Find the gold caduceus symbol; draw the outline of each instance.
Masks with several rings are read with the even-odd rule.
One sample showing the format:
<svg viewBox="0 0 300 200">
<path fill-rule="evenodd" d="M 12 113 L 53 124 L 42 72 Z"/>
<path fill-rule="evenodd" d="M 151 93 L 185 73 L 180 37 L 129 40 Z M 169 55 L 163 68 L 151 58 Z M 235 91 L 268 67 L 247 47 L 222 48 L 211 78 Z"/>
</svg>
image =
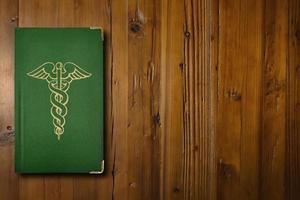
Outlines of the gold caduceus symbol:
<svg viewBox="0 0 300 200">
<path fill-rule="evenodd" d="M 72 62 L 68 62 L 64 63 L 60 62 L 52 63 L 54 62 L 46 62 L 37 68 L 26 74 L 29 76 L 38 79 L 46 80 L 49 88 L 51 92 L 50 99 L 52 106 L 50 112 L 53 118 L 54 133 L 57 135 L 58 140 L 60 140 L 60 136 L 64 133 L 65 118 L 68 112 L 67 104 L 69 99 L 67 92 L 70 86 L 70 83 L 74 80 L 78 80 L 87 78 L 93 75 L 82 69 L 78 66 Z M 52 73 L 48 71 L 50 70 L 52 69 Z"/>
</svg>

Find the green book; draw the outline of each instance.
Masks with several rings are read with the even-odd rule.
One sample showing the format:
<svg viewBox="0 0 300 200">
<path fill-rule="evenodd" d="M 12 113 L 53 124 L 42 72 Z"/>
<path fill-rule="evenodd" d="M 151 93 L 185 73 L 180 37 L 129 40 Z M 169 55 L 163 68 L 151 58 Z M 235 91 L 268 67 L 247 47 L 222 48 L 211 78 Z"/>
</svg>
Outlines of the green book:
<svg viewBox="0 0 300 200">
<path fill-rule="evenodd" d="M 99 28 L 16 28 L 15 35 L 15 128 L 16 132 L 15 147 L 15 171 L 21 173 L 82 173 L 101 174 L 104 169 L 104 151 L 103 144 L 104 122 L 104 78 L 103 55 L 103 31 Z"/>
</svg>

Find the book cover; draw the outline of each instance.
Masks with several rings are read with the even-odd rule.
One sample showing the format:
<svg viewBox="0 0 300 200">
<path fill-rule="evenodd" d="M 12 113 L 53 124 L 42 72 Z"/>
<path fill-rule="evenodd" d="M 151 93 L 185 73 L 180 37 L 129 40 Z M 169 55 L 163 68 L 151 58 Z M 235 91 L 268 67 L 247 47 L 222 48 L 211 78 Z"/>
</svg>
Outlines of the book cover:
<svg viewBox="0 0 300 200">
<path fill-rule="evenodd" d="M 104 120 L 104 80 L 103 57 L 103 31 L 99 28 L 16 28 L 15 33 L 15 129 L 16 133 L 15 148 L 15 171 L 21 173 L 102 173 L 104 169 L 104 150 L 103 146 Z"/>
</svg>

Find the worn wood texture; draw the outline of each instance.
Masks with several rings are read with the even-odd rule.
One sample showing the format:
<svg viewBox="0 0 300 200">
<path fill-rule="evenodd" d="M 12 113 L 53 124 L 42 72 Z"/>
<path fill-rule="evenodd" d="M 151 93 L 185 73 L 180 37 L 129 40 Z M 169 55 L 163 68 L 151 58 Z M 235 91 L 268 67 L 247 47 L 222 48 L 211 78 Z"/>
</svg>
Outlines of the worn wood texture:
<svg viewBox="0 0 300 200">
<path fill-rule="evenodd" d="M 286 103 L 287 61 L 287 41 L 288 25 L 287 21 L 288 17 L 288 6 L 287 1 L 275 0 L 277 1 L 266 0 L 264 14 L 264 20 L 263 57 L 263 87 L 262 118 L 261 147 L 261 158 L 260 185 L 261 183 L 260 194 L 262 199 L 284 199 L 285 152 L 285 136 L 284 134 L 286 126 Z"/>
<path fill-rule="evenodd" d="M 165 38 L 162 45 L 166 50 L 166 54 L 162 54 L 163 66 L 167 66 L 162 71 L 162 99 L 165 103 L 164 111 L 163 128 L 164 138 L 162 147 L 164 152 L 163 167 L 162 199 L 213 199 L 213 191 L 214 186 L 210 183 L 214 181 L 214 156 L 211 150 L 212 146 L 213 136 L 210 131 L 210 92 L 209 37 L 209 2 L 204 0 L 202 1 L 168 1 L 163 5 L 164 25 Z M 184 13 L 180 16 L 176 13 Z"/>
<path fill-rule="evenodd" d="M 300 74 L 300 56 L 299 58 L 300 50 L 300 2 L 296 0 L 290 0 L 288 6 L 288 56 L 287 63 L 288 67 L 287 78 L 288 79 L 287 86 L 287 115 L 286 156 L 286 189 L 287 199 L 299 199 L 300 195 L 300 130 Z"/>
<path fill-rule="evenodd" d="M 13 200 L 18 199 L 18 192 L 19 188 L 17 183 L 18 181 L 18 176 L 14 172 L 14 144 L 13 146 L 14 132 L 13 128 L 14 126 L 14 79 L 14 72 L 13 68 L 14 64 L 14 50 L 13 46 L 14 42 L 14 28 L 16 25 L 16 17 L 18 14 L 18 5 L 16 0 L 10 1 L 0 1 L 0 189 L 0 199 L 9 199 Z"/>
<path fill-rule="evenodd" d="M 184 66 L 184 15 L 182 14 L 177 17 L 172 17 L 178 13 L 184 13 L 184 1 L 177 2 L 173 1 L 166 1 L 163 10 L 164 15 L 163 22 L 163 29 L 166 34 L 163 41 L 163 54 L 164 56 L 162 65 L 164 67 L 161 79 L 165 81 L 161 91 L 165 102 L 162 103 L 163 115 L 162 125 L 164 138 L 162 143 L 163 151 L 163 173 L 162 171 L 163 182 L 162 186 L 163 192 L 162 199 L 183 199 L 184 193 L 184 176 L 185 172 L 183 168 L 186 161 L 184 147 L 184 123 L 182 123 L 184 119 L 183 78 L 181 70 Z"/>
<path fill-rule="evenodd" d="M 216 148 L 220 172 L 219 177 L 220 191 L 219 195 L 224 199 L 245 199 L 254 200 L 259 198 L 259 146 L 261 114 L 262 62 L 262 15 L 263 3 L 259 0 L 254 1 L 232 0 L 230 1 L 220 1 L 219 10 L 219 52 L 218 75 L 218 95 L 217 110 L 218 114 L 217 121 Z"/>
<path fill-rule="evenodd" d="M 300 198 L 300 148 L 299 81 L 300 1 L 293 0 L 129 0 L 0 0 L 0 200 L 32 200 L 95 200 L 99 199 L 134 200 L 142 199 L 197 200 L 254 200 L 258 199 L 275 200 L 296 200 Z M 105 151 L 105 174 L 100 176 L 78 175 L 18 175 L 14 173 L 14 94 L 13 89 L 14 43 L 13 30 L 17 25 L 21 27 L 75 27 L 102 26 L 105 32 L 106 115 Z"/>
</svg>

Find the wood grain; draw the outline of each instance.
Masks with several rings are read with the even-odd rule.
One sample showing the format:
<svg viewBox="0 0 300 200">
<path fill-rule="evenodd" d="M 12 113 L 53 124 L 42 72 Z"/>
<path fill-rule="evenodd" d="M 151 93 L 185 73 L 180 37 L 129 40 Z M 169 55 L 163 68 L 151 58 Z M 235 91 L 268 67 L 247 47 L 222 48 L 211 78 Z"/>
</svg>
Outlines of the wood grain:
<svg viewBox="0 0 300 200">
<path fill-rule="evenodd" d="M 209 37 L 210 9 L 210 5 L 209 1 L 204 0 L 200 1 L 185 1 L 181 2 L 173 1 L 168 1 L 163 5 L 165 10 L 167 10 L 164 22 L 166 35 L 162 45 L 165 49 L 167 53 L 162 53 L 162 60 L 166 66 L 162 71 L 163 78 L 162 92 L 165 103 L 163 107 L 165 115 L 164 121 L 164 130 L 165 136 L 163 140 L 163 153 L 164 162 L 163 175 L 165 179 L 163 183 L 163 199 L 214 199 L 213 195 L 214 187 L 212 183 L 215 177 L 214 156 L 211 151 L 214 138 L 211 131 L 210 120 L 211 105 L 210 80 Z M 175 15 L 183 12 L 185 15 Z"/>
<path fill-rule="evenodd" d="M 111 6 L 112 11 L 111 16 L 111 39 L 112 51 L 111 85 L 111 98 L 112 107 L 111 105 L 112 125 L 111 130 L 112 138 L 111 142 L 113 155 L 113 169 L 112 173 L 113 179 L 113 184 L 112 199 L 128 199 L 129 195 L 128 186 L 128 147 L 130 139 L 128 129 L 127 131 L 128 121 L 128 73 L 129 69 L 128 62 L 128 11 L 127 2 L 125 1 L 120 2 L 112 1 Z"/>
<path fill-rule="evenodd" d="M 184 196 L 185 199 L 201 199 L 206 200 L 211 198 L 210 187 L 210 183 L 213 179 L 212 175 L 213 165 L 210 151 L 213 138 L 210 131 L 209 118 L 209 114 L 211 109 L 209 88 L 210 90 L 209 39 L 209 18 L 210 14 L 209 5 L 209 1 L 204 0 L 200 1 L 195 1 L 185 1 L 184 10 L 185 15 L 184 20 L 184 66 L 180 68 L 183 78 L 183 101 L 184 145 L 184 164 L 183 168 Z"/>
<path fill-rule="evenodd" d="M 263 93 L 262 124 L 261 151 L 260 190 L 260 195 L 262 199 L 284 199 L 285 162 L 285 136 L 284 134 L 286 126 L 286 115 L 285 111 L 286 107 L 286 93 L 287 49 L 288 44 L 287 42 L 288 22 L 287 24 L 288 14 L 287 16 L 288 6 L 287 1 L 271 1 L 267 0 L 265 5 L 264 18 L 264 52 L 263 77 Z"/>
<path fill-rule="evenodd" d="M 148 0 L 146 1 L 128 0 L 128 5 L 128 67 L 128 123 L 127 128 L 131 143 L 128 147 L 128 190 L 129 194 L 128 199 L 158 199 L 160 195 L 159 190 L 159 171 L 160 149 L 159 145 L 160 138 L 159 134 L 160 126 L 160 115 L 158 106 L 160 81 L 160 54 L 158 53 L 160 48 L 160 26 L 159 22 L 160 12 L 160 5 L 155 1 Z"/>
<path fill-rule="evenodd" d="M 259 199 L 259 159 L 261 116 L 261 106 L 262 68 L 262 23 L 263 3 L 259 0 L 252 1 L 232 0 L 220 1 L 219 10 L 219 36 L 218 81 L 218 95 L 217 110 L 218 116 L 217 120 L 216 147 L 217 155 L 219 162 L 219 191 L 218 195 L 220 199 L 235 199 L 254 200 Z"/>
<path fill-rule="evenodd" d="M 13 0 L 4 0 L 0 2 L 0 199 L 9 199 L 14 200 L 18 199 L 18 192 L 19 188 L 17 184 L 15 184 L 18 180 L 18 176 L 14 172 L 14 103 L 14 72 L 13 68 L 14 64 L 14 28 L 17 24 L 16 19 L 18 7 L 17 5 L 17 1 Z"/>
<path fill-rule="evenodd" d="M 184 147 L 183 130 L 184 132 L 183 115 L 184 112 L 183 107 L 184 103 L 183 98 L 183 78 L 180 66 L 184 67 L 184 32 L 183 27 L 184 19 L 184 15 L 176 15 L 176 13 L 184 13 L 184 1 L 167 1 L 164 9 L 168 9 L 165 15 L 167 21 L 164 21 L 166 35 L 164 41 L 162 41 L 166 51 L 163 65 L 166 67 L 165 72 L 163 73 L 165 81 L 164 88 L 162 88 L 162 92 L 165 102 L 163 107 L 164 111 L 163 130 L 164 135 L 163 152 L 164 161 L 163 162 L 163 194 L 162 199 L 184 199 L 183 179 L 184 155 Z"/>
<path fill-rule="evenodd" d="M 250 1 L 234 0 L 84 0 L 0 0 L 0 174 L 0 200 L 32 200 L 95 200 L 99 199 L 132 200 L 146 199 L 187 200 L 254 200 L 258 199 L 275 200 L 295 200 L 300 198 L 300 149 L 299 78 L 300 4 L 299 0 L 254 0 Z M 14 138 L 13 69 L 14 65 L 13 28 L 18 25 L 22 27 L 78 27 L 101 26 L 105 32 L 105 161 L 105 173 L 100 176 L 78 175 L 18 175 L 14 173 Z"/>
<path fill-rule="evenodd" d="M 288 70 L 287 99 L 288 103 L 287 110 L 287 121 L 286 152 L 286 176 L 286 199 L 294 200 L 299 199 L 300 195 L 300 157 L 299 159 L 300 151 L 300 134 L 299 136 L 300 124 L 299 126 L 300 118 L 299 106 L 300 100 L 300 73 L 299 69 L 300 63 L 300 59 L 299 55 L 300 51 L 300 28 L 300 2 L 295 0 L 290 0 L 288 6 L 288 60 L 287 58 L 288 66 Z"/>
<path fill-rule="evenodd" d="M 222 182 L 218 181 L 219 179 L 219 169 L 218 161 L 216 157 L 216 140 L 218 112 L 217 113 L 218 107 L 218 89 L 219 81 L 218 83 L 219 53 L 219 12 L 220 14 L 219 7 L 219 0 L 211 0 L 209 3 L 210 14 L 209 21 L 209 59 L 210 71 L 209 79 L 210 109 L 209 115 L 210 141 L 210 155 L 212 163 L 210 167 L 211 168 L 210 179 L 210 199 L 212 200 L 216 199 L 220 197 L 219 192 L 222 188 L 220 187 Z"/>
</svg>

